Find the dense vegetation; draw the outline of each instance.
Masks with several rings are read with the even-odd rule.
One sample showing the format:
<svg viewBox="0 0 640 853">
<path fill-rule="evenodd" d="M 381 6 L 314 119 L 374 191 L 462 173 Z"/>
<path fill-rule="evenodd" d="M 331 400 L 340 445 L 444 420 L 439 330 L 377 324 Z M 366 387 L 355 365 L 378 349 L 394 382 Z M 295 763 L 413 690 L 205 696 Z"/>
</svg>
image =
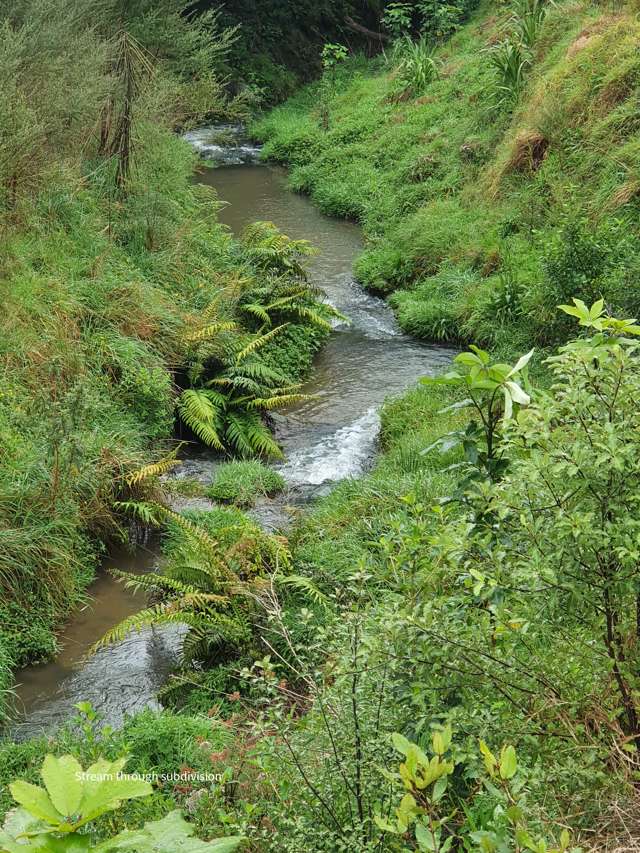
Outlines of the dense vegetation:
<svg viewBox="0 0 640 853">
<path fill-rule="evenodd" d="M 601 293 L 616 312 L 639 313 L 635 284 L 637 265 L 637 136 L 634 116 L 638 92 L 637 22 L 631 9 L 609 16 L 593 5 L 542 4 L 528 0 L 511 5 L 489 7 L 435 52 L 427 42 L 373 64 L 354 59 L 334 72 L 335 80 L 309 87 L 256 125 L 255 134 L 266 142 L 265 155 L 292 165 L 291 187 L 309 193 L 325 212 L 360 220 L 371 242 L 357 265 L 357 275 L 368 288 L 391 296 L 401 326 L 410 333 L 431 340 L 472 340 L 507 350 L 555 343 L 567 338 L 568 323 L 556 314 L 556 306 L 576 295 L 592 302 Z M 321 119 L 328 110 L 326 130 Z"/>
<path fill-rule="evenodd" d="M 265 256 L 279 236 L 271 226 L 254 229 L 243 244 L 235 244 L 216 221 L 216 198 L 190 182 L 196 160 L 188 147 L 172 134 L 173 126 L 200 117 L 245 115 L 245 101 L 227 96 L 217 78 L 232 34 L 219 29 L 214 15 L 190 26 L 181 15 L 180 3 L 128 5 L 130 19 L 122 22 L 118 5 L 53 2 L 15 4 L 3 24 L 0 59 L 7 84 L 0 97 L 3 126 L 11 130 L 0 137 L 0 214 L 3 299 L 0 416 L 4 440 L 0 466 L 2 505 L 0 512 L 0 690 L 8 688 L 10 668 L 52 655 L 60 616 L 80 601 L 106 543 L 124 532 L 113 503 L 137 489 L 130 472 L 162 454 L 162 441 L 173 437 L 175 384 L 184 387 L 181 411 L 186 413 L 190 383 L 221 382 L 217 407 L 226 406 L 219 439 L 206 401 L 187 421 L 219 446 L 278 452 L 259 414 L 295 393 L 294 384 L 325 336 L 328 323 L 314 309 L 315 301 L 294 261 L 301 247 L 286 241 L 282 256 L 291 263 L 291 281 L 270 270 Z M 229 383 L 246 383 L 256 380 L 243 404 L 226 405 Z M 223 355 L 229 361 L 224 372 L 214 357 Z"/>
<path fill-rule="evenodd" d="M 53 736 L 0 746 L 0 850 L 103 850 L 408 851 L 636 851 L 640 620 L 638 434 L 640 335 L 636 314 L 638 26 L 632 10 L 523 0 L 512 5 L 418 2 L 354 9 L 333 3 L 325 41 L 346 12 L 383 32 L 384 55 L 352 58 L 340 43 L 324 46 L 322 78 L 253 125 L 268 157 L 291 165 L 291 186 L 307 193 L 328 213 L 360 220 L 370 241 L 356 268 L 364 285 L 389 297 L 404 329 L 428 340 L 475 341 L 446 372 L 383 406 L 379 459 L 368 475 L 339 484 L 298 521 L 287 537 L 266 532 L 243 509 L 283 490 L 286 482 L 267 463 L 279 453 L 267 413 L 300 397 L 299 381 L 329 332 L 332 313 L 305 277 L 310 246 L 257 222 L 237 241 L 216 223 L 216 199 L 189 181 L 194 157 L 171 131 L 199 118 L 244 116 L 254 94 L 223 86 L 233 51 L 251 51 L 249 36 L 235 43 L 226 22 L 261 14 L 255 3 L 191 20 L 173 3 L 128 6 L 23 0 L 4 23 L 0 59 L 13 81 L 0 100 L 11 133 L 0 136 L 5 314 L 2 320 L 3 428 L 0 582 L 0 672 L 53 652 L 60 614 L 80 599 L 101 551 L 130 521 L 162 529 L 163 569 L 121 580 L 149 594 L 148 607 L 108 632 L 104 645 L 149 625 L 182 624 L 182 660 L 160 695 L 166 710 L 131 716 L 120 732 L 104 727 L 89 704 Z M 174 417 L 180 433 L 237 458 L 219 467 L 206 493 L 215 506 L 178 513 L 169 507 L 163 475 L 175 464 Z M 272 3 L 254 52 L 269 74 L 290 61 L 274 47 L 304 24 L 313 33 L 315 14 L 291 4 L 287 22 Z M 85 766 L 109 776 L 97 785 L 80 777 Z M 117 778 L 123 767 L 153 779 Z"/>
</svg>

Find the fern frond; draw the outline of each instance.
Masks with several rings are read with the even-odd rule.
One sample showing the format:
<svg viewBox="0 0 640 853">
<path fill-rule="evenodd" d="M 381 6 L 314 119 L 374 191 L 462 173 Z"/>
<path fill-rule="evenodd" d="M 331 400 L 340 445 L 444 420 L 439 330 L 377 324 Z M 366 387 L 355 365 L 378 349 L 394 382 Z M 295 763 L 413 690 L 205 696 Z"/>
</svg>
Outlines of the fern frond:
<svg viewBox="0 0 640 853">
<path fill-rule="evenodd" d="M 115 509 L 129 515 L 146 526 L 158 526 L 160 523 L 160 518 L 157 513 L 155 504 L 139 501 L 115 501 L 113 505 Z"/>
<path fill-rule="evenodd" d="M 262 306 L 256 303 L 252 303 L 250 304 L 242 305 L 241 310 L 246 313 L 250 314 L 258 319 L 267 326 L 271 325 L 271 319 L 266 309 Z"/>
<path fill-rule="evenodd" d="M 204 326 L 198 330 L 189 333 L 184 336 L 185 343 L 195 343 L 205 341 L 215 337 L 221 332 L 237 331 L 238 327 L 235 322 L 219 322 Z"/>
<path fill-rule="evenodd" d="M 256 410 L 266 410 L 270 411 L 280 407 L 291 405 L 295 403 L 308 400 L 313 399 L 313 395 L 299 394 L 283 394 L 285 395 L 274 396 L 267 398 L 256 398 L 248 403 L 248 408 Z"/>
<path fill-rule="evenodd" d="M 310 578 L 298 575 L 290 575 L 286 576 L 280 576 L 276 579 L 280 585 L 292 588 L 299 592 L 303 593 L 315 603 L 326 609 L 330 607 L 330 601 L 317 587 Z"/>
<path fill-rule="evenodd" d="M 240 454 L 245 456 L 260 455 L 282 458 L 282 452 L 271 433 L 256 413 L 248 412 L 229 413 L 227 421 L 226 433 L 231 444 L 237 449 Z"/>
<path fill-rule="evenodd" d="M 220 560 L 220 543 L 212 537 L 202 528 L 184 516 L 166 507 L 159 504 L 152 504 L 159 514 L 165 518 L 170 520 L 187 533 L 188 537 L 197 544 L 202 547 L 218 561 Z"/>
<path fill-rule="evenodd" d="M 242 361 L 249 355 L 255 352 L 269 342 L 286 327 L 290 324 L 285 323 L 276 327 L 263 335 L 257 337 L 236 354 L 236 363 L 240 363 Z"/>
<path fill-rule="evenodd" d="M 332 327 L 330 322 L 323 317 L 316 311 L 304 306 L 293 306 L 292 309 L 296 314 L 300 318 L 327 331 L 331 331 Z"/>
<path fill-rule="evenodd" d="M 169 455 L 155 463 L 147 465 L 129 474 L 125 477 L 125 481 L 130 487 L 136 485 L 152 477 L 156 477 L 165 473 L 175 466 L 181 463 L 176 457 L 183 444 L 182 442 L 178 447 L 173 450 Z"/>
<path fill-rule="evenodd" d="M 193 389 L 186 389 L 181 395 L 178 401 L 177 406 L 181 418 L 189 427 L 205 444 L 219 450 L 223 450 L 224 446 L 218 433 L 221 403 L 215 398 L 226 399 L 215 391 L 201 391 Z"/>
<path fill-rule="evenodd" d="M 111 629 L 91 647 L 89 654 L 95 654 L 100 648 L 121 642 L 132 632 L 139 632 L 150 627 L 171 622 L 184 621 L 177 618 L 178 614 L 171 612 L 167 613 L 167 603 L 161 603 L 142 610 L 127 618 Z"/>
<path fill-rule="evenodd" d="M 134 592 L 154 592 L 160 590 L 179 594 L 183 596 L 197 591 L 196 588 L 170 577 L 154 572 L 142 575 L 134 575 L 114 569 L 110 573 L 119 580 L 124 581 L 125 588 Z"/>
</svg>

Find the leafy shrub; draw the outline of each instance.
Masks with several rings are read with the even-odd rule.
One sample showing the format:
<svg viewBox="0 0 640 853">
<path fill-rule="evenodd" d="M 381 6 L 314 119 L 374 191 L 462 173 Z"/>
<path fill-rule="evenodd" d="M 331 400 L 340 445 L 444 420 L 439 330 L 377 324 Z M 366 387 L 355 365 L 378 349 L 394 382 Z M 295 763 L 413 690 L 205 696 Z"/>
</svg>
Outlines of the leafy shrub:
<svg viewBox="0 0 640 853">
<path fill-rule="evenodd" d="M 215 478 L 207 493 L 214 500 L 231 502 L 241 507 L 251 507 L 259 496 L 270 497 L 282 491 L 286 484 L 284 478 L 276 471 L 257 461 L 238 462 L 229 462 L 216 470 Z"/>
<path fill-rule="evenodd" d="M 490 50 L 488 54 L 490 64 L 496 75 L 495 90 L 496 105 L 500 107 L 504 106 L 508 108 L 513 107 L 524 87 L 528 70 L 531 64 L 531 58 L 520 43 L 506 39 L 498 45 Z"/>
</svg>

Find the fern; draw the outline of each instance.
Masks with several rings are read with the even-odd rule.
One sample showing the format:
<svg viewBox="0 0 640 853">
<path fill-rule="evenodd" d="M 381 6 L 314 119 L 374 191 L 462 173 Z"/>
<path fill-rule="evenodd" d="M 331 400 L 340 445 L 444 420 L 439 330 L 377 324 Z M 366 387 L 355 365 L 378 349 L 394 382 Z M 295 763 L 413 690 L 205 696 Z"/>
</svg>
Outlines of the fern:
<svg viewBox="0 0 640 853">
<path fill-rule="evenodd" d="M 182 394 L 178 402 L 178 410 L 182 419 L 199 438 L 206 444 L 219 450 L 223 450 L 224 446 L 218 432 L 220 420 L 220 410 L 226 401 L 222 395 L 216 395 L 218 406 L 214 402 L 214 396 L 215 392 L 190 389 L 186 389 Z"/>
<path fill-rule="evenodd" d="M 116 501 L 113 505 L 114 509 L 129 515 L 142 524 L 148 526 L 158 526 L 160 517 L 155 509 L 155 505 L 140 501 Z"/>
<path fill-rule="evenodd" d="M 236 354 L 236 363 L 239 363 L 245 359 L 249 355 L 254 353 L 269 342 L 285 328 L 290 324 L 286 323 L 276 327 L 269 332 L 255 338 L 247 345 Z"/>
<path fill-rule="evenodd" d="M 241 306 L 241 310 L 254 316 L 267 326 L 271 325 L 271 319 L 267 308 L 255 303 L 252 303 Z"/>
<path fill-rule="evenodd" d="M 267 398 L 256 398 L 248 403 L 248 408 L 253 409 L 257 409 L 270 411 L 281 407 L 308 400 L 313 399 L 313 395 L 299 394 L 284 394 Z"/>
<path fill-rule="evenodd" d="M 187 333 L 184 338 L 186 343 L 197 343 L 205 341 L 215 337 L 221 332 L 237 331 L 237 324 L 233 322 L 219 322 L 204 326 L 198 330 Z"/>
<path fill-rule="evenodd" d="M 290 587 L 299 592 L 303 593 L 316 604 L 326 609 L 330 607 L 330 602 L 326 595 L 320 591 L 310 578 L 298 575 L 288 575 L 286 576 L 278 577 L 278 583 L 282 586 Z"/>
<path fill-rule="evenodd" d="M 229 412 L 226 435 L 230 443 L 241 456 L 250 456 L 256 453 L 262 455 L 282 458 L 282 452 L 271 433 L 258 416 L 250 412 Z"/>
<path fill-rule="evenodd" d="M 144 466 L 129 474 L 125 478 L 125 482 L 131 487 L 139 484 L 144 481 L 153 477 L 157 477 L 165 473 L 181 463 L 176 457 L 182 446 L 181 442 L 169 455 L 155 463 Z"/>
</svg>

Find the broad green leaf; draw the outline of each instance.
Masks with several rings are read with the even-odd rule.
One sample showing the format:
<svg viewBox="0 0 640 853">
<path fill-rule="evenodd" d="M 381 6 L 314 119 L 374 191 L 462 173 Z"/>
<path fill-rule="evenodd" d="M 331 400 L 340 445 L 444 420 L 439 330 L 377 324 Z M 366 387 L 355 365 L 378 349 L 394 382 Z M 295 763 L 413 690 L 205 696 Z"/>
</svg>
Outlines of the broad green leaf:
<svg viewBox="0 0 640 853">
<path fill-rule="evenodd" d="M 60 814 L 51 801 L 46 791 L 39 787 L 21 780 L 17 780 L 9 785 L 9 788 L 14 800 L 24 807 L 29 813 L 36 817 L 41 819 L 54 826 L 60 825 L 64 823 L 64 816 Z"/>
<path fill-rule="evenodd" d="M 97 853 L 111 853 L 111 851 L 130 851 L 130 853 L 233 853 L 245 839 L 238 836 L 205 842 L 193 837 L 194 827 L 186 822 L 179 811 L 175 810 L 159 821 L 149 822 L 141 831 L 124 831 L 114 838 L 102 843 L 95 849 Z"/>
<path fill-rule="evenodd" d="M 482 366 L 483 364 L 482 360 L 475 354 L 471 352 L 463 352 L 455 357 L 454 362 L 466 365 L 472 367 L 478 365 Z"/>
<path fill-rule="evenodd" d="M 488 365 L 490 361 L 490 357 L 488 353 L 478 347 L 474 344 L 471 344 L 469 349 L 477 355 L 483 365 Z"/>
<path fill-rule="evenodd" d="M 398 834 L 397 828 L 387 820 L 378 815 L 374 815 L 374 820 L 376 824 L 382 831 L 391 833 Z"/>
<path fill-rule="evenodd" d="M 126 763 L 126 757 L 113 762 L 100 759 L 88 768 L 85 775 L 84 791 L 80 809 L 83 823 L 86 823 L 105 813 L 118 807 L 122 801 L 147 796 L 153 792 L 152 786 L 146 781 L 133 778 L 118 778 Z"/>
<path fill-rule="evenodd" d="M 443 755 L 450 746 L 452 737 L 452 731 L 450 726 L 446 726 L 443 730 L 434 732 L 432 736 L 432 743 L 434 751 L 439 755 Z"/>
<path fill-rule="evenodd" d="M 397 751 L 406 756 L 409 752 L 411 748 L 412 744 L 407 738 L 402 735 L 398 733 L 392 733 L 391 738 L 392 742 Z"/>
<path fill-rule="evenodd" d="M 69 755 L 58 757 L 48 754 L 45 758 L 41 771 L 41 775 L 50 798 L 55 808 L 62 814 L 68 817 L 74 815 L 78 812 L 83 793 L 82 768 L 79 762 L 73 756 Z"/>
<path fill-rule="evenodd" d="M 479 747 L 484 759 L 485 767 L 492 776 L 498 761 L 495 756 L 491 751 L 485 741 L 481 739 L 479 742 Z"/>
<path fill-rule="evenodd" d="M 500 777 L 507 780 L 513 778 L 517 770 L 517 760 L 515 748 L 511 745 L 502 748 L 500 759 Z"/>
<path fill-rule="evenodd" d="M 431 800 L 436 803 L 440 801 L 445 792 L 447 787 L 448 781 L 446 776 L 439 779 L 434 785 Z"/>
<path fill-rule="evenodd" d="M 0 849 L 1 853 L 24 853 L 25 848 L 22 844 L 18 844 L 9 834 L 2 829 L 0 829 Z"/>
<path fill-rule="evenodd" d="M 415 830 L 415 835 L 421 850 L 428 851 L 432 851 L 436 850 L 437 838 L 434 838 L 429 828 L 421 823 L 416 823 Z"/>
<path fill-rule="evenodd" d="M 604 310 L 604 299 L 601 298 L 594 303 L 589 311 L 589 319 L 594 320 L 598 319 L 602 314 Z"/>
</svg>

